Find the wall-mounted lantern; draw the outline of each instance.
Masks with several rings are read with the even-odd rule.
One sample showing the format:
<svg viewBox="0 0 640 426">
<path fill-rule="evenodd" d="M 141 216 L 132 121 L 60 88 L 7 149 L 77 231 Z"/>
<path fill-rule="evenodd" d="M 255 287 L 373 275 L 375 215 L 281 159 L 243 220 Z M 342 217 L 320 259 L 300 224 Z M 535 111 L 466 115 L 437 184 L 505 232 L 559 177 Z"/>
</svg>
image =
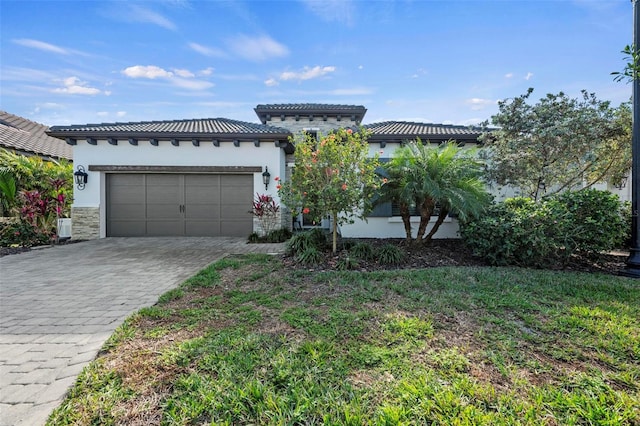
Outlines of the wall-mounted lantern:
<svg viewBox="0 0 640 426">
<path fill-rule="evenodd" d="M 88 175 L 85 170 L 85 169 L 82 165 L 78 165 L 77 170 L 74 174 L 75 180 L 77 187 L 80 191 L 84 189 L 88 179 Z"/>
<path fill-rule="evenodd" d="M 270 173 L 268 172 L 268 168 L 269 167 L 265 166 L 265 170 L 262 174 L 263 182 L 265 186 L 265 191 L 266 189 L 267 191 L 270 180 Z"/>
</svg>

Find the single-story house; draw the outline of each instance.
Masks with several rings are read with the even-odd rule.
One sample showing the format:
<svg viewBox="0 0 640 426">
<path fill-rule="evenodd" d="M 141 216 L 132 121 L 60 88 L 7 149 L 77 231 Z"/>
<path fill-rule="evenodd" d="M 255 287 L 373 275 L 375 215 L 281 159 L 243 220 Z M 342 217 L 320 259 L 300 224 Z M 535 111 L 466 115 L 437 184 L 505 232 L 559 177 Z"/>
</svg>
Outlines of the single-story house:
<svg viewBox="0 0 640 426">
<path fill-rule="evenodd" d="M 268 104 L 255 107 L 260 124 L 221 118 L 61 126 L 54 126 L 47 133 L 51 136 L 62 139 L 73 148 L 74 162 L 88 173 L 85 187 L 75 189 L 72 210 L 72 237 L 78 239 L 91 239 L 115 236 L 247 236 L 260 227 L 249 212 L 255 193 L 270 194 L 279 202 L 274 177 L 285 179 L 293 165 L 294 147 L 288 139 L 302 131 L 324 134 L 335 128 L 360 126 L 367 110 L 364 106 L 324 104 Z M 379 152 L 382 159 L 389 158 L 403 142 L 417 138 L 435 144 L 450 140 L 469 146 L 476 146 L 480 132 L 464 126 L 388 121 L 364 125 L 371 133 L 369 140 L 371 153 Z M 390 204 L 377 207 L 366 222 L 361 221 L 339 228 L 343 237 L 403 238 L 404 234 L 403 224 Z M 435 237 L 450 238 L 457 236 L 457 224 L 454 219 L 447 219 Z M 263 173 L 270 174 L 270 183 L 265 186 Z"/>
<path fill-rule="evenodd" d="M 71 161 L 73 153 L 72 147 L 57 138 L 50 136 L 46 133 L 48 126 L 24 118 L 4 111 L 0 111 L 0 149 L 8 150 L 17 154 L 29 156 L 39 156 L 46 160 L 56 160 L 63 159 Z"/>
</svg>

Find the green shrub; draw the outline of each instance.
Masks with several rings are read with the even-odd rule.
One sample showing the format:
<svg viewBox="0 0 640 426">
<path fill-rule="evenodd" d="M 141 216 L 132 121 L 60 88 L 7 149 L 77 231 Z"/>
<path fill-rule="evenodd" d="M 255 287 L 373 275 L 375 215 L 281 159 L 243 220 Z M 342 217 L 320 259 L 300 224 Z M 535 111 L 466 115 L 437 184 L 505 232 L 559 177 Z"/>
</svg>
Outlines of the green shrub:
<svg viewBox="0 0 640 426">
<path fill-rule="evenodd" d="M 589 189 L 579 191 L 565 192 L 553 198 L 566 210 L 560 213 L 563 215 L 564 235 L 563 233 L 565 247 L 569 250 L 593 254 L 607 251 L 621 247 L 627 238 L 630 228 L 625 217 L 624 205 L 620 201 L 617 195 L 606 191 Z"/>
<path fill-rule="evenodd" d="M 352 270 L 356 269 L 360 266 L 357 258 L 349 255 L 347 255 L 342 257 L 337 261 L 336 265 L 336 269 L 341 270 Z"/>
<path fill-rule="evenodd" d="M 357 258 L 365 260 L 369 260 L 373 258 L 374 254 L 373 248 L 372 248 L 371 244 L 364 242 L 357 242 L 349 249 L 349 253 Z"/>
<path fill-rule="evenodd" d="M 512 265 L 542 267 L 560 262 L 564 263 L 577 252 L 592 254 L 610 250 L 622 244 L 626 236 L 625 228 L 627 228 L 623 212 L 623 205 L 618 200 L 616 195 L 607 192 L 594 190 L 570 192 L 536 203 L 531 199 L 520 197 L 505 200 L 490 207 L 482 216 L 460 224 L 460 234 L 467 245 L 473 250 L 474 254 L 483 258 L 492 265 Z"/>
<path fill-rule="evenodd" d="M 261 236 L 256 231 L 249 235 L 248 240 L 249 243 L 279 243 L 287 241 L 292 235 L 291 231 L 285 228 L 280 229 L 272 230 L 267 235 Z"/>
<path fill-rule="evenodd" d="M 290 230 L 286 228 L 282 228 L 273 230 L 268 233 L 266 237 L 266 241 L 270 243 L 279 243 L 284 242 L 291 238 L 292 234 Z"/>
<path fill-rule="evenodd" d="M 325 250 L 327 243 L 327 239 L 325 233 L 321 229 L 315 228 L 310 231 L 301 232 L 294 235 L 289 240 L 287 246 L 287 252 L 291 255 L 296 256 L 311 247 L 315 248 L 319 251 Z"/>
<path fill-rule="evenodd" d="M 377 251 L 377 258 L 380 264 L 387 265 L 397 265 L 402 261 L 404 257 L 404 253 L 400 248 L 393 244 L 388 243 L 381 246 Z"/>
<path fill-rule="evenodd" d="M 495 265 L 543 266 L 552 261 L 552 257 L 556 254 L 550 226 L 553 222 L 549 208 L 542 203 L 538 204 L 528 198 L 516 197 L 494 205 L 489 208 L 483 216 L 461 224 L 460 229 L 461 236 L 467 245 L 473 250 L 475 255 L 482 257 L 490 264 Z"/>
<path fill-rule="evenodd" d="M 0 246 L 5 247 L 15 246 L 26 247 L 30 247 L 42 245 L 51 244 L 51 235 L 41 232 L 41 230 L 28 222 L 23 220 L 14 220 L 16 221 L 11 221 L 0 223 Z"/>
<path fill-rule="evenodd" d="M 297 261 L 308 266 L 312 266 L 320 264 L 324 258 L 323 254 L 321 250 L 314 246 L 308 246 L 303 250 L 298 253 L 295 257 Z"/>
</svg>

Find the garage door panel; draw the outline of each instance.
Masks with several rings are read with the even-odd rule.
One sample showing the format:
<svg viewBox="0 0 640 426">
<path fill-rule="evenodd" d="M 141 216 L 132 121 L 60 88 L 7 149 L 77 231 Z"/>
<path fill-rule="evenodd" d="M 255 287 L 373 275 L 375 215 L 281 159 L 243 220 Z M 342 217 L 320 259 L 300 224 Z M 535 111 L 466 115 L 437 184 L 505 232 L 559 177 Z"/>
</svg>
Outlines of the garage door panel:
<svg viewBox="0 0 640 426">
<path fill-rule="evenodd" d="M 107 236 L 172 236 L 176 235 L 199 236 L 248 236 L 253 230 L 253 219 L 249 212 L 253 198 L 253 175 L 248 175 L 155 174 L 118 174 L 108 175 L 107 200 Z"/>
<path fill-rule="evenodd" d="M 144 204 L 135 204 L 111 203 L 110 220 L 136 220 L 134 219 L 144 220 L 145 216 L 145 208 Z"/>
<path fill-rule="evenodd" d="M 153 202 L 159 200 L 176 204 L 180 204 L 180 193 L 178 188 L 174 186 L 153 186 L 147 185 L 145 197 L 148 202 Z"/>
<path fill-rule="evenodd" d="M 111 221 L 108 231 L 109 231 L 109 236 L 116 237 L 141 237 L 146 235 L 146 221 L 134 221 L 130 220 L 124 221 L 119 221 Z"/>
<path fill-rule="evenodd" d="M 150 220 L 146 222 L 146 232 L 147 236 L 184 236 L 184 225 L 182 220 L 165 221 L 163 220 Z"/>
<path fill-rule="evenodd" d="M 220 217 L 220 204 L 190 204 L 185 207 L 185 216 L 187 219 L 198 220 L 198 219 L 205 220 L 218 220 Z"/>
<path fill-rule="evenodd" d="M 223 206 L 221 210 L 221 219 L 233 219 L 241 221 L 245 218 L 244 222 L 248 221 L 252 221 L 252 217 L 246 204 L 238 205 L 227 205 L 229 204 Z"/>
</svg>

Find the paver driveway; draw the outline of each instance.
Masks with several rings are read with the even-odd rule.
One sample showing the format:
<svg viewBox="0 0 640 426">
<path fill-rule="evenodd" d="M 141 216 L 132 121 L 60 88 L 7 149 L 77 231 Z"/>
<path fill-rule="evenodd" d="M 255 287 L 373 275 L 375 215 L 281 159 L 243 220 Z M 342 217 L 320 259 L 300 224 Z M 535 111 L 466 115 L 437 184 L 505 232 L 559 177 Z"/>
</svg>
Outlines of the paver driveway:
<svg viewBox="0 0 640 426">
<path fill-rule="evenodd" d="M 84 366 L 93 360 L 101 346 L 114 330 L 129 315 L 142 307 L 153 305 L 161 294 L 174 287 L 199 270 L 226 255 L 253 252 L 281 252 L 283 244 L 246 244 L 244 239 L 230 238 L 109 238 L 46 248 L 0 258 L 0 425 L 42 425 L 53 409 L 58 405 Z"/>
</svg>

